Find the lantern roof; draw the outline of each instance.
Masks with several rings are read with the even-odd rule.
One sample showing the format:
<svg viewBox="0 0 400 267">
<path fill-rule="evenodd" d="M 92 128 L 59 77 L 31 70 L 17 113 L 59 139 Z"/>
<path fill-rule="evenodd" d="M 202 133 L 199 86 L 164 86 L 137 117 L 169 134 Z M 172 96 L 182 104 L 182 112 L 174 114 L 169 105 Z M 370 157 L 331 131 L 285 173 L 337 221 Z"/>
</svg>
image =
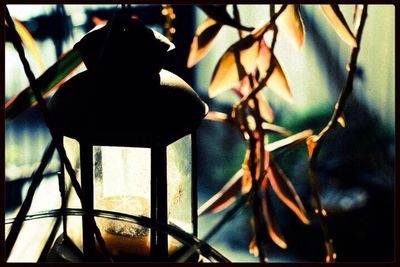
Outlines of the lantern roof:
<svg viewBox="0 0 400 267">
<path fill-rule="evenodd" d="M 60 134 L 82 141 L 97 145 L 134 146 L 149 147 L 168 144 L 194 131 L 207 113 L 208 107 L 188 84 L 176 75 L 162 68 L 164 58 L 173 45 L 162 35 L 156 34 L 137 19 L 121 19 L 117 18 L 102 28 L 89 32 L 73 47 L 81 53 L 87 70 L 74 76 L 60 87 L 49 103 L 50 114 L 56 127 Z"/>
</svg>

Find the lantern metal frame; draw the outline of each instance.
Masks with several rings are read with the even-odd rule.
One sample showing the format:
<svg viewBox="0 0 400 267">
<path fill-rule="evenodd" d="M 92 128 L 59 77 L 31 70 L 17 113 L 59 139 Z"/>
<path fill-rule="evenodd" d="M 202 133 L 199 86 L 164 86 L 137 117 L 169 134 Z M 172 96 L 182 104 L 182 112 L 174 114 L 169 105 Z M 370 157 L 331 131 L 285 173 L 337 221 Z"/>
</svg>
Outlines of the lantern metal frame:
<svg viewBox="0 0 400 267">
<path fill-rule="evenodd" d="M 185 251 L 188 252 L 188 255 L 197 251 L 199 255 L 200 255 L 212 262 L 224 262 L 226 263 L 231 262 L 226 257 L 206 242 L 205 242 L 193 235 L 186 232 L 174 225 L 157 222 L 147 217 L 131 215 L 117 212 L 102 210 L 93 210 L 92 215 L 101 218 L 105 218 L 134 223 L 146 227 L 157 230 L 173 237 L 189 248 L 190 249 Z M 84 216 L 85 212 L 83 209 L 56 209 L 33 213 L 35 214 L 30 214 L 25 217 L 25 221 L 29 221 L 47 218 L 57 217 L 58 218 L 68 216 Z M 12 224 L 15 219 L 7 219 L 4 224 Z"/>
</svg>

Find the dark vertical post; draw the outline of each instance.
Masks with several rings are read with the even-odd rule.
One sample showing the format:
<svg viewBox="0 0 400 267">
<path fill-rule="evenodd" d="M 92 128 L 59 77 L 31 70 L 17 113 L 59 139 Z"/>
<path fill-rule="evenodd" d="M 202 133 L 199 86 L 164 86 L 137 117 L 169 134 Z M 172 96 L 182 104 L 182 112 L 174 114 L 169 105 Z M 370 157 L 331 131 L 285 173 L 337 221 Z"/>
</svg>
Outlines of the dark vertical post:
<svg viewBox="0 0 400 267">
<path fill-rule="evenodd" d="M 64 166 L 62 166 L 61 171 L 57 173 L 58 177 L 60 194 L 61 196 L 61 207 L 62 213 L 63 231 L 63 232 L 64 237 L 67 233 L 67 222 L 65 212 L 67 204 L 66 196 L 65 183 L 65 179 Z"/>
<path fill-rule="evenodd" d="M 167 181 L 166 148 L 165 146 L 160 146 L 158 147 L 153 147 L 151 151 L 151 183 L 152 187 L 151 198 L 151 213 L 152 218 L 161 223 L 168 224 L 167 190 Z M 168 237 L 166 233 L 159 232 L 152 229 L 151 234 L 151 255 L 154 259 L 159 261 L 166 260 L 168 256 Z"/>
<path fill-rule="evenodd" d="M 92 229 L 92 225 L 91 221 L 93 217 L 93 148 L 91 144 L 82 142 L 80 145 L 81 176 L 81 185 L 84 197 L 84 206 L 82 207 L 85 213 L 82 217 L 83 245 L 83 252 L 87 260 L 93 259 L 94 255 L 95 244 L 94 233 L 94 229 Z"/>
<path fill-rule="evenodd" d="M 198 231 L 198 219 L 197 204 L 198 200 L 197 183 L 197 136 L 196 132 L 193 132 L 191 136 L 191 144 L 192 164 L 191 162 L 192 169 L 191 194 L 191 198 L 192 204 L 191 202 L 192 219 L 193 235 L 197 237 Z"/>
</svg>

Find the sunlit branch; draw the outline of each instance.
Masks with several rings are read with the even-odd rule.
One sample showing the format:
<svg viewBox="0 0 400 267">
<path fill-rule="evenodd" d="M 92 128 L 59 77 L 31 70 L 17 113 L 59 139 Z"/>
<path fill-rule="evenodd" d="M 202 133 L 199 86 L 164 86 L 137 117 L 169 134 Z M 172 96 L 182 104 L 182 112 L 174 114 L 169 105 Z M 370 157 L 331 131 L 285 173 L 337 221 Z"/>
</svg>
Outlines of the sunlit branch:
<svg viewBox="0 0 400 267">
<path fill-rule="evenodd" d="M 309 141 L 313 143 L 313 148 L 310 155 L 308 172 L 310 185 L 311 186 L 312 196 L 316 205 L 316 209 L 315 211 L 319 217 L 321 228 L 323 233 L 326 251 L 327 254 L 326 259 L 327 262 L 334 262 L 336 258 L 336 254 L 333 247 L 333 242 L 328 230 L 327 223 L 327 213 L 322 207 L 320 197 L 318 191 L 318 186 L 316 174 L 316 164 L 319 150 L 320 150 L 324 137 L 338 125 L 338 120 L 342 113 L 345 106 L 345 104 L 353 89 L 353 81 L 357 65 L 357 59 L 360 48 L 361 38 L 367 15 L 367 5 L 364 5 L 359 26 L 356 35 L 357 47 L 354 47 L 351 54 L 347 79 L 344 87 L 336 103 L 333 114 L 330 120 L 319 134 L 310 138 Z"/>
</svg>

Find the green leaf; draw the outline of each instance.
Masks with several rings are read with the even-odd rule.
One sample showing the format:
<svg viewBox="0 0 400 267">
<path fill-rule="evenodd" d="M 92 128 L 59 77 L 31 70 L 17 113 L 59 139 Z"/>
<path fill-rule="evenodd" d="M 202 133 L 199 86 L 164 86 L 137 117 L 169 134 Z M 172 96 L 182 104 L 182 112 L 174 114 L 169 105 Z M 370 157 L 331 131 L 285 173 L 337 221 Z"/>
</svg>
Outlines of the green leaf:
<svg viewBox="0 0 400 267">
<path fill-rule="evenodd" d="M 82 61 L 81 55 L 78 51 L 74 50 L 70 50 L 61 58 L 41 75 L 41 76 L 36 79 L 36 85 L 42 95 L 44 96 L 48 94 L 64 81 L 66 77 L 70 74 L 79 66 Z M 29 86 L 8 101 L 5 106 L 5 116 L 6 122 L 16 117 L 24 111 L 37 104 L 36 100 L 30 86 Z"/>
</svg>

